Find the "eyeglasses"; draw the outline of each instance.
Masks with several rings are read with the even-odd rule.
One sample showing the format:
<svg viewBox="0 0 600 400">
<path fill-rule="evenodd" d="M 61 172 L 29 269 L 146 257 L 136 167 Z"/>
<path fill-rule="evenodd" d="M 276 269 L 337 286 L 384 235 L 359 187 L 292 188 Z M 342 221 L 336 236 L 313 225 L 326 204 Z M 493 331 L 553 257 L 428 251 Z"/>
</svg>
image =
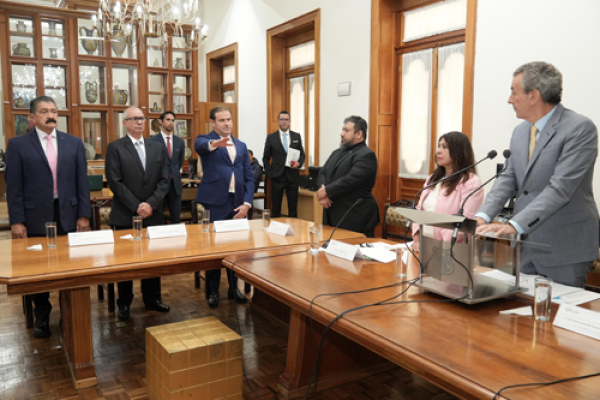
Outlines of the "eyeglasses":
<svg viewBox="0 0 600 400">
<path fill-rule="evenodd" d="M 147 119 L 144 117 L 130 117 L 132 118 L 127 118 L 123 120 L 125 121 L 143 122 Z"/>
<path fill-rule="evenodd" d="M 278 120 L 282 121 L 286 121 L 289 122 L 290 121 L 289 117 L 288 119 L 281 118 Z"/>
</svg>

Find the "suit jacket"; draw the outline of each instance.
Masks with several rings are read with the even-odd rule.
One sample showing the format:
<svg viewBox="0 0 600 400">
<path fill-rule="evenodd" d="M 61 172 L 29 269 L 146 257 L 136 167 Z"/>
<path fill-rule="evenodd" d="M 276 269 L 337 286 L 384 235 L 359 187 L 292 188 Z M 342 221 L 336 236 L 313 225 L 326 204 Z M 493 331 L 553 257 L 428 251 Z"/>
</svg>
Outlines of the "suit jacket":
<svg viewBox="0 0 600 400">
<path fill-rule="evenodd" d="M 377 203 L 371 192 L 375 184 L 378 166 L 375 153 L 367 147 L 364 141 L 346 150 L 338 149 L 334 151 L 320 171 L 318 177 L 318 186 L 324 185 L 327 193 L 333 204 L 329 209 L 324 209 L 323 223 L 332 226 L 336 226 L 346 212 L 359 198 L 363 200 L 362 204 L 358 204 L 349 214 L 340 226 L 341 228 L 363 233 L 369 232 L 379 224 L 379 211 Z"/>
<path fill-rule="evenodd" d="M 246 144 L 232 136 L 232 140 L 236 148 L 236 157 L 232 164 L 227 148 L 217 148 L 213 151 L 209 150 L 208 145 L 211 140 L 217 140 L 221 138 L 214 130 L 209 135 L 198 135 L 195 141 L 195 148 L 201 159 L 203 171 L 203 176 L 197 191 L 196 201 L 203 204 L 222 205 L 227 201 L 232 171 L 235 176 L 235 186 L 234 207 L 236 208 L 244 203 L 252 204 L 254 189 L 253 175 Z"/>
<path fill-rule="evenodd" d="M 549 267 L 555 267 L 598 259 L 599 227 L 599 217 L 593 194 L 592 180 L 598 149 L 598 132 L 592 121 L 558 104 L 553 114 L 541 132 L 530 160 L 528 161 L 529 138 L 531 123 L 523 122 L 514 129 L 510 145 L 511 155 L 507 169 L 495 183 L 480 211 L 491 217 L 496 216 L 511 195 L 517 190 L 514 219 L 525 231 L 528 241 L 553 246 L 549 249 L 522 245 L 522 260 Z"/>
<path fill-rule="evenodd" d="M 150 217 L 143 219 L 144 226 L 160 225 L 164 223 L 162 204 L 169 190 L 169 177 L 170 173 L 166 146 L 145 138 L 144 143 L 146 155 L 146 166 L 145 171 L 142 165 L 137 152 L 130 138 L 126 136 L 108 144 L 105 166 L 105 171 L 109 187 L 114 192 L 113 203 L 109 220 L 109 226 L 132 226 L 132 217 L 137 215 L 137 209 L 141 203 L 146 202 L 152 207 L 153 213 Z"/>
<path fill-rule="evenodd" d="M 462 181 L 458 184 L 453 192 L 447 195 L 446 188 L 441 187 L 435 207 L 434 212 L 441 214 L 446 214 L 450 215 L 457 214 L 466 198 L 468 196 L 481 186 L 481 180 L 476 174 L 470 174 L 467 181 Z M 473 194 L 466 202 L 463 211 L 465 217 L 473 218 L 476 212 L 483 203 L 484 195 L 483 188 Z M 440 240 L 447 241 L 451 241 L 453 230 L 445 229 L 434 227 L 434 238 Z M 423 210 L 423 204 L 431 192 L 433 188 L 430 188 L 423 191 L 416 209 Z M 420 224 L 412 224 L 413 235 L 420 231 Z M 426 181 L 424 187 L 430 184 L 431 174 Z M 461 232 L 458 237 L 459 241 L 463 238 Z"/>
<path fill-rule="evenodd" d="M 266 176 L 276 180 L 286 178 L 290 182 L 297 182 L 299 178 L 299 169 L 295 169 L 285 165 L 287 154 L 282 143 L 279 131 L 277 131 L 268 135 L 265 144 L 263 156 L 263 163 Z M 305 161 L 305 155 L 300 134 L 290 130 L 288 148 L 296 149 L 300 151 L 300 157 L 299 162 L 301 168 Z"/>
<path fill-rule="evenodd" d="M 185 145 L 184 140 L 173 134 L 171 135 L 172 141 L 172 156 L 170 160 L 168 159 L 169 170 L 172 177 L 175 193 L 180 197 L 182 192 L 181 175 L 181 169 L 183 164 L 185 152 Z M 146 140 L 151 140 L 161 144 L 167 149 L 166 144 L 160 131 L 159 133 Z M 168 157 L 168 150 L 167 155 Z"/>
<path fill-rule="evenodd" d="M 9 140 L 6 156 L 6 166 L 5 177 L 7 185 L 7 201 L 10 224 L 22 223 L 26 226 L 28 235 L 45 235 L 45 223 L 54 220 L 54 206 L 53 179 L 51 170 L 41 144 L 36 129 L 24 135 Z M 78 217 L 91 217 L 89 182 L 87 178 L 87 166 L 84 147 L 81 139 L 57 130 L 57 176 L 58 196 L 60 211 L 60 223 L 66 232 L 76 232 L 76 224 Z"/>
</svg>

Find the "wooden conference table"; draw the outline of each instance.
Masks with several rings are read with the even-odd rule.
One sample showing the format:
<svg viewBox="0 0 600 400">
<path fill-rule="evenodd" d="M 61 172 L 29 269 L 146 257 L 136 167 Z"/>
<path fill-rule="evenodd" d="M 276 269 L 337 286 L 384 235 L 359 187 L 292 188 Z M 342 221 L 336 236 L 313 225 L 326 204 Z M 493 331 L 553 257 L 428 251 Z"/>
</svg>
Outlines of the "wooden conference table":
<svg viewBox="0 0 600 400">
<path fill-rule="evenodd" d="M 284 237 L 265 232 L 262 227 L 262 220 L 249 221 L 251 230 L 225 233 L 202 233 L 202 225 L 186 225 L 188 237 L 134 241 L 119 239 L 132 231 L 116 231 L 114 244 L 69 247 L 66 236 L 58 237 L 56 249 L 47 249 L 45 238 L 34 238 L 0 241 L 0 284 L 7 285 L 8 294 L 31 294 L 57 289 L 61 291 L 61 315 L 65 347 L 76 388 L 90 387 L 97 383 L 94 363 L 90 299 L 90 285 L 189 272 L 222 267 L 221 261 L 225 256 L 242 252 L 282 248 L 297 245 L 308 248 L 310 222 L 291 218 L 281 218 L 276 220 L 290 224 L 296 235 Z M 356 238 L 364 235 L 337 229 L 335 238 Z M 43 251 L 27 251 L 27 247 L 42 243 Z M 324 227 L 323 234 L 326 238 L 331 234 L 332 228 Z"/>
<path fill-rule="evenodd" d="M 545 382 L 600 372 L 600 344 L 596 340 L 553 326 L 551 322 L 539 323 L 532 317 L 500 315 L 498 311 L 532 305 L 533 299 L 520 295 L 512 299 L 503 299 L 471 306 L 456 302 L 412 303 L 371 307 L 347 314 L 336 323 L 328 335 L 342 335 L 463 399 L 491 399 L 497 391 L 505 386 L 524 383 Z M 395 277 L 395 263 L 384 264 L 366 261 L 350 262 L 321 253 L 316 256 L 305 252 L 296 254 L 252 261 L 238 261 L 232 267 L 239 277 L 267 294 L 291 307 L 289 344 L 286 369 L 280 378 L 279 390 L 286 397 L 297 397 L 305 392 L 307 380 L 314 366 L 314 350 L 306 317 L 310 301 L 318 294 L 360 290 L 388 285 L 401 280 Z M 383 300 L 400 293 L 407 285 L 403 284 L 397 287 L 362 294 L 340 295 L 317 298 L 311 312 L 316 323 L 317 341 L 321 331 L 336 315 L 350 308 Z M 516 399 L 600 399 L 600 376 L 586 379 L 544 387 L 515 388 L 504 391 L 501 398 Z M 336 362 L 337 341 L 331 338 L 326 343 L 319 388 L 329 387 L 328 380 L 336 375 L 325 364 L 349 365 L 356 356 L 347 354 Z M 397 300 L 419 301 L 445 300 L 412 287 Z M 233 255 L 224 259 L 224 265 L 231 267 L 236 258 L 258 257 L 282 252 L 277 250 L 243 255 Z M 600 311 L 600 300 L 583 306 Z M 559 307 L 552 305 L 552 320 Z M 298 343 L 298 337 L 307 337 L 303 345 Z M 347 240 L 358 244 L 366 239 Z"/>
</svg>

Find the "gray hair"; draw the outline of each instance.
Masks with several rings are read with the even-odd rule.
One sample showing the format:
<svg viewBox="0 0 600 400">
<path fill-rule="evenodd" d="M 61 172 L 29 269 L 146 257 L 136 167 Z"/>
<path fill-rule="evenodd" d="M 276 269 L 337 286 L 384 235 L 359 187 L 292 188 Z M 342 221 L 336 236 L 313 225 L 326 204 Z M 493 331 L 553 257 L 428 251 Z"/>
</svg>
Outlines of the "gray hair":
<svg viewBox="0 0 600 400">
<path fill-rule="evenodd" d="M 128 117 L 128 112 L 133 109 L 138 109 L 140 108 L 135 106 L 131 106 L 129 107 L 123 111 L 122 116 L 123 114 L 123 119 L 129 118 Z M 141 112 L 141 109 L 140 110 Z"/>
<path fill-rule="evenodd" d="M 560 103 L 562 95 L 562 74 L 556 67 L 551 64 L 544 62 L 530 62 L 521 66 L 514 72 L 513 76 L 517 76 L 518 74 L 522 74 L 522 79 L 521 83 L 524 91 L 527 94 L 534 90 L 539 90 L 542 99 L 545 103 L 554 105 Z"/>
</svg>

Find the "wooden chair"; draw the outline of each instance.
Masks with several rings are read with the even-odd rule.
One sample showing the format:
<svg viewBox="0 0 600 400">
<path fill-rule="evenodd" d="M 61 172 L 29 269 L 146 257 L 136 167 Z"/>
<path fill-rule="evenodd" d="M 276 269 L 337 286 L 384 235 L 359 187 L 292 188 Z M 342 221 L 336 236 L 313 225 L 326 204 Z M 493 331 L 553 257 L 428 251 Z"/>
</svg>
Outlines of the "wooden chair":
<svg viewBox="0 0 600 400">
<path fill-rule="evenodd" d="M 408 220 L 403 216 L 396 212 L 396 207 L 408 207 L 413 204 L 407 200 L 403 200 L 390 204 L 389 199 L 385 206 L 384 220 L 382 227 L 382 238 L 387 239 L 408 241 L 412 240 L 412 235 L 410 232 L 406 232 L 406 228 L 408 224 Z"/>
</svg>

